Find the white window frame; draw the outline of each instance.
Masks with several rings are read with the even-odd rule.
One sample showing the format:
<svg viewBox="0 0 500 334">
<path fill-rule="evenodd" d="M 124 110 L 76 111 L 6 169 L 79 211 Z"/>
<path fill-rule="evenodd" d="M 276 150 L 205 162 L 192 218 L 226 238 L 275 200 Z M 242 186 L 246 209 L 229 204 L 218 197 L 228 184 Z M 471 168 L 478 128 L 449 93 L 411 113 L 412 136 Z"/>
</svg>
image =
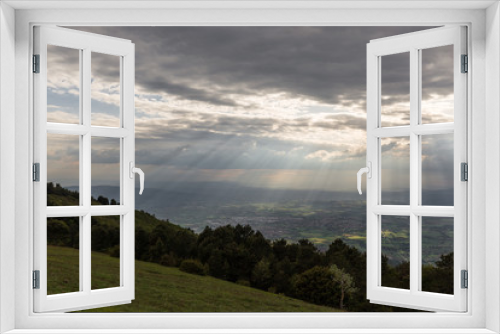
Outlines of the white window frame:
<svg viewBox="0 0 500 334">
<path fill-rule="evenodd" d="M 39 270 L 39 288 L 34 290 L 34 312 L 70 311 L 128 303 L 135 298 L 135 261 L 134 256 L 135 204 L 134 180 L 131 176 L 135 158 L 134 90 L 135 66 L 135 45 L 128 40 L 115 38 L 57 27 L 45 26 L 34 26 L 34 53 L 39 55 L 39 73 L 33 75 L 34 103 L 34 162 L 39 164 L 39 181 L 33 184 L 34 218 L 33 222 L 34 240 L 34 270 Z M 79 124 L 55 123 L 47 122 L 47 45 L 53 45 L 78 50 L 80 61 L 80 89 Z M 47 295 L 47 217 L 79 217 L 79 291 L 52 295 Z M 57 134 L 70 135 L 79 138 L 79 188 L 80 198 L 78 206 L 47 206 L 47 134 Z M 91 220 L 92 216 L 119 216 L 120 245 L 120 286 L 91 290 Z M 91 122 L 91 60 L 93 52 L 115 56 L 119 62 L 120 108 L 119 117 L 120 123 L 119 127 L 93 126 Z M 118 205 L 91 205 L 91 163 L 92 138 L 116 138 L 119 142 L 119 180 L 120 196 Z"/>
<path fill-rule="evenodd" d="M 367 165 L 371 167 L 371 176 L 367 180 L 367 298 L 374 303 L 435 311 L 455 311 L 462 312 L 467 310 L 467 290 L 461 287 L 461 270 L 467 270 L 467 182 L 461 181 L 460 173 L 461 163 L 467 163 L 467 81 L 468 73 L 461 73 L 461 55 L 467 54 L 466 28 L 458 25 L 437 28 L 373 40 L 367 45 Z M 422 50 L 451 44 L 453 48 L 452 64 L 448 64 L 453 71 L 454 118 L 452 123 L 422 124 L 421 118 Z M 452 284 L 454 293 L 450 295 L 422 291 L 422 217 L 451 217 L 453 221 L 454 280 Z M 453 169 L 448 172 L 453 174 L 454 206 L 441 206 L 421 205 L 422 185 L 422 135 L 453 134 Z M 409 231 L 410 285 L 408 290 L 382 286 L 382 240 L 381 235 L 383 218 L 391 215 L 409 217 Z M 383 127 L 381 122 L 382 116 L 382 90 L 383 56 L 408 53 L 409 57 L 409 125 Z M 399 138 L 408 138 L 410 144 L 409 153 L 409 205 L 385 205 L 382 201 L 382 162 L 381 141 L 385 138 Z"/>
<path fill-rule="evenodd" d="M 500 161 L 499 109 L 500 105 L 500 13 L 497 1 L 435 1 L 431 2 L 405 1 L 392 2 L 378 1 L 298 1 L 240 2 L 231 4 L 216 1 L 198 2 L 145 2 L 81 1 L 74 2 L 26 1 L 4 1 L 0 6 L 0 68 L 2 72 L 0 79 L 0 207 L 0 331 L 18 333 L 57 332 L 72 333 L 82 329 L 87 333 L 125 332 L 132 333 L 145 332 L 146 328 L 170 332 L 246 332 L 251 332 L 378 333 L 423 333 L 500 333 L 500 230 L 498 222 L 500 218 L 500 176 L 498 172 Z M 33 204 L 31 200 L 32 188 L 30 177 L 32 150 L 32 78 L 29 72 L 32 41 L 32 26 L 36 24 L 79 25 L 183 25 L 188 26 L 279 25 L 426 25 L 460 24 L 469 26 L 470 56 L 468 131 L 471 135 L 468 143 L 470 158 L 470 173 L 468 215 L 470 240 L 468 247 L 469 288 L 468 293 L 469 307 L 466 313 L 419 313 L 287 314 L 283 313 L 263 314 L 33 314 L 31 285 Z M 119 9 L 120 5 L 134 9 Z M 85 9 L 74 10 L 71 6 Z"/>
</svg>

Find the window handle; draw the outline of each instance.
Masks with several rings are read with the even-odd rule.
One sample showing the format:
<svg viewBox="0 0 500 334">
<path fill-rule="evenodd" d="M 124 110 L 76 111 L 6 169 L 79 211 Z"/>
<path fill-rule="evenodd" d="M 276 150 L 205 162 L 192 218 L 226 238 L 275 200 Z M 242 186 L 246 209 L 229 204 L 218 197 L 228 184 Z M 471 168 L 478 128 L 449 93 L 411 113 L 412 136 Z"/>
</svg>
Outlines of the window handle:
<svg viewBox="0 0 500 334">
<path fill-rule="evenodd" d="M 142 195 L 144 188 L 144 181 L 145 175 L 144 173 L 141 169 L 134 166 L 134 162 L 130 162 L 129 165 L 129 169 L 130 173 L 129 175 L 131 179 L 134 179 L 134 174 L 136 173 L 139 175 L 140 179 L 140 188 L 139 195 Z"/>
<path fill-rule="evenodd" d="M 364 173 L 368 174 L 367 175 L 367 178 L 370 179 L 372 175 L 371 172 L 371 162 L 367 162 L 367 167 L 361 168 L 357 173 L 357 188 L 360 195 L 362 194 L 361 185 L 361 178 Z"/>
</svg>

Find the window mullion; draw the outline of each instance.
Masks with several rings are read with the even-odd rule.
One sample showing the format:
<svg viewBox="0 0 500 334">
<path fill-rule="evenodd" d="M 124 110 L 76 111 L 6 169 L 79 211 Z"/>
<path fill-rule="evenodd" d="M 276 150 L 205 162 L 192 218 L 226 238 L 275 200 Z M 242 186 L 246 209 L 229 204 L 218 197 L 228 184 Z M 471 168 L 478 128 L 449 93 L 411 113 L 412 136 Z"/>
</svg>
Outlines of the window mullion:
<svg viewBox="0 0 500 334">
<path fill-rule="evenodd" d="M 414 131 L 419 122 L 419 84 L 420 80 L 419 51 L 413 47 L 410 52 L 410 126 L 411 130 L 410 135 L 410 224 L 410 291 L 413 293 L 417 292 L 420 285 L 420 260 L 421 252 L 419 231 L 420 219 L 413 211 L 419 204 L 420 183 L 419 152 L 419 136 Z"/>
<path fill-rule="evenodd" d="M 81 188 L 82 204 L 87 211 L 82 220 L 81 246 L 80 250 L 81 262 L 81 271 L 83 286 L 81 287 L 84 292 L 90 293 L 91 289 L 91 217 L 90 213 L 91 199 L 91 132 L 87 131 L 82 137 L 82 146 L 80 151 L 82 155 L 81 162 L 82 170 L 81 181 L 82 185 Z M 90 130 L 91 122 L 91 52 L 89 48 L 83 49 L 82 71 L 82 80 L 81 84 L 82 90 L 82 111 L 81 115 L 82 119 L 82 125 Z"/>
<path fill-rule="evenodd" d="M 83 50 L 82 82 L 81 81 L 82 89 L 82 125 L 89 130 L 91 125 L 91 52 L 88 48 Z M 81 190 L 82 188 L 83 198 L 82 205 L 87 208 L 90 208 L 91 202 L 91 132 L 87 130 L 83 137 L 83 144 L 81 150 L 82 158 L 81 165 L 83 170 L 81 179 L 82 185 Z"/>
<path fill-rule="evenodd" d="M 89 294 L 91 290 L 91 218 L 90 214 L 86 214 L 82 219 L 81 217 L 82 225 L 82 232 L 80 241 L 82 245 L 80 253 L 80 257 L 82 260 L 80 265 L 81 269 L 80 274 L 83 285 L 81 288 L 81 290 Z"/>
</svg>

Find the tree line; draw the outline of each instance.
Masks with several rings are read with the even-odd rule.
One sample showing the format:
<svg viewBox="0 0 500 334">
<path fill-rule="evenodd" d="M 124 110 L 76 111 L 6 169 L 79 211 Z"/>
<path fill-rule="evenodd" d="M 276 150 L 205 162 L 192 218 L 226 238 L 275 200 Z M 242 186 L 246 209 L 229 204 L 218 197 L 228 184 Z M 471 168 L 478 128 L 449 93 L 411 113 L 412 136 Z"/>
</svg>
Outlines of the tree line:
<svg viewBox="0 0 500 334">
<path fill-rule="evenodd" d="M 320 251 L 313 243 L 306 239 L 290 242 L 284 239 L 267 240 L 260 231 L 255 231 L 249 225 L 223 226 L 215 228 L 206 227 L 200 234 L 174 224 L 167 220 L 161 220 L 146 212 L 136 210 L 135 251 L 135 259 L 179 268 L 184 271 L 200 275 L 208 275 L 228 281 L 275 293 L 281 294 L 313 303 L 358 312 L 381 311 L 397 311 L 404 310 L 391 307 L 372 304 L 366 299 L 366 253 L 338 239 L 331 243 L 325 252 Z M 119 256 L 119 217 L 93 217 L 91 229 L 92 233 L 92 251 L 108 252 L 111 256 Z M 436 265 L 423 266 L 423 286 L 426 291 L 453 293 L 453 254 L 442 255 Z M 48 244 L 78 248 L 78 218 L 51 218 L 47 222 Z M 409 288 L 409 262 L 404 262 L 395 266 L 390 264 L 386 255 L 382 257 L 382 282 L 385 287 Z M 62 187 L 56 185 L 51 187 L 60 195 Z"/>
</svg>

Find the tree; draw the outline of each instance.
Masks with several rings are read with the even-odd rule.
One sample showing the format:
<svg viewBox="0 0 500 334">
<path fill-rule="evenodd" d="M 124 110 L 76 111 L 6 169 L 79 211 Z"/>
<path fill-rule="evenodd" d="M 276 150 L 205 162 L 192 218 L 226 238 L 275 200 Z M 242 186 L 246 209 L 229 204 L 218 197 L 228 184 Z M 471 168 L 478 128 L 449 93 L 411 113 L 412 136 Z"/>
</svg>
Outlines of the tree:
<svg viewBox="0 0 500 334">
<path fill-rule="evenodd" d="M 103 196 L 99 196 L 97 200 L 100 204 L 105 205 L 109 205 L 109 199 Z"/>
<path fill-rule="evenodd" d="M 255 234 L 249 237 L 247 242 L 249 248 L 251 252 L 256 258 L 260 260 L 264 258 L 265 257 L 270 255 L 272 250 L 271 247 L 270 242 L 266 239 L 265 238 L 259 230 Z"/>
<path fill-rule="evenodd" d="M 226 279 L 228 271 L 230 270 L 228 262 L 222 251 L 218 250 L 214 250 L 209 258 L 207 262 L 209 267 L 209 274 L 214 277 L 222 279 Z"/>
<path fill-rule="evenodd" d="M 179 269 L 182 271 L 193 274 L 204 276 L 206 273 L 206 271 L 202 263 L 197 260 L 193 259 L 187 259 L 181 262 Z"/>
<path fill-rule="evenodd" d="M 135 234 L 135 258 L 139 260 L 147 260 L 147 253 L 149 249 L 149 234 L 147 231 L 140 227 L 136 227 Z"/>
<path fill-rule="evenodd" d="M 453 271 L 454 267 L 454 263 L 453 252 L 449 253 L 440 255 L 440 260 L 436 261 L 435 264 L 430 263 L 423 266 L 422 271 L 422 287 L 423 291 L 449 294 L 453 294 L 454 290 L 453 289 L 454 275 Z"/>
<path fill-rule="evenodd" d="M 296 263 L 297 261 L 296 269 L 299 274 L 317 265 L 321 265 L 321 258 L 320 254 L 314 244 L 307 239 L 302 239 L 297 242 L 298 249 L 296 257 Z"/>
<path fill-rule="evenodd" d="M 252 285 L 256 287 L 261 289 L 266 290 L 271 286 L 272 282 L 272 274 L 270 268 L 270 262 L 266 259 L 262 259 L 257 263 L 253 269 L 251 276 L 251 281 Z"/>
<path fill-rule="evenodd" d="M 275 240 L 272 245 L 272 249 L 277 261 L 280 261 L 284 259 L 287 254 L 286 255 L 287 247 L 287 242 L 286 240 L 282 238 L 283 239 Z"/>
<path fill-rule="evenodd" d="M 340 292 L 336 284 L 333 280 L 331 271 L 328 267 L 316 266 L 302 273 L 293 276 L 293 280 L 294 294 L 296 298 L 319 305 L 331 306 L 332 307 L 336 305 L 339 298 Z"/>
<path fill-rule="evenodd" d="M 175 230 L 171 228 L 166 230 L 165 235 L 165 244 L 167 252 L 172 252 L 176 254 L 178 258 L 185 259 L 190 258 L 194 256 L 196 251 L 196 241 L 197 243 L 196 235 L 191 231 L 187 229 L 183 229 Z"/>
<path fill-rule="evenodd" d="M 105 251 L 111 246 L 109 236 L 109 229 L 107 225 L 101 225 L 98 218 L 92 217 L 91 226 L 91 241 L 92 239 L 91 247 L 92 251 Z"/>
<path fill-rule="evenodd" d="M 149 252 L 149 256 L 150 262 L 152 262 L 159 263 L 161 258 L 164 253 L 164 244 L 161 238 L 158 237 L 155 242 L 154 246 L 151 246 Z"/>
<path fill-rule="evenodd" d="M 295 272 L 295 268 L 291 261 L 286 257 L 282 260 L 271 264 L 271 268 L 273 276 L 273 284 L 275 288 L 277 293 L 283 293 L 289 295 L 292 293 L 292 287 L 291 278 Z"/>
<path fill-rule="evenodd" d="M 340 300 L 339 305 L 340 309 L 344 309 L 344 301 L 345 295 L 350 295 L 357 291 L 354 281 L 353 277 L 343 270 L 339 268 L 334 264 L 330 266 L 330 270 L 332 275 L 332 280 L 337 284 L 340 289 Z"/>
<path fill-rule="evenodd" d="M 70 238 L 69 228 L 67 224 L 64 220 L 60 219 L 52 219 L 48 218 L 47 221 L 47 244 L 51 245 L 64 246 L 68 246 L 70 241 L 69 236 Z"/>
<path fill-rule="evenodd" d="M 385 287 L 401 288 L 405 288 L 404 287 L 402 283 L 399 279 L 399 276 L 397 271 L 396 268 L 389 264 L 389 258 L 384 254 L 382 254 L 381 259 L 381 285 Z"/>
</svg>

